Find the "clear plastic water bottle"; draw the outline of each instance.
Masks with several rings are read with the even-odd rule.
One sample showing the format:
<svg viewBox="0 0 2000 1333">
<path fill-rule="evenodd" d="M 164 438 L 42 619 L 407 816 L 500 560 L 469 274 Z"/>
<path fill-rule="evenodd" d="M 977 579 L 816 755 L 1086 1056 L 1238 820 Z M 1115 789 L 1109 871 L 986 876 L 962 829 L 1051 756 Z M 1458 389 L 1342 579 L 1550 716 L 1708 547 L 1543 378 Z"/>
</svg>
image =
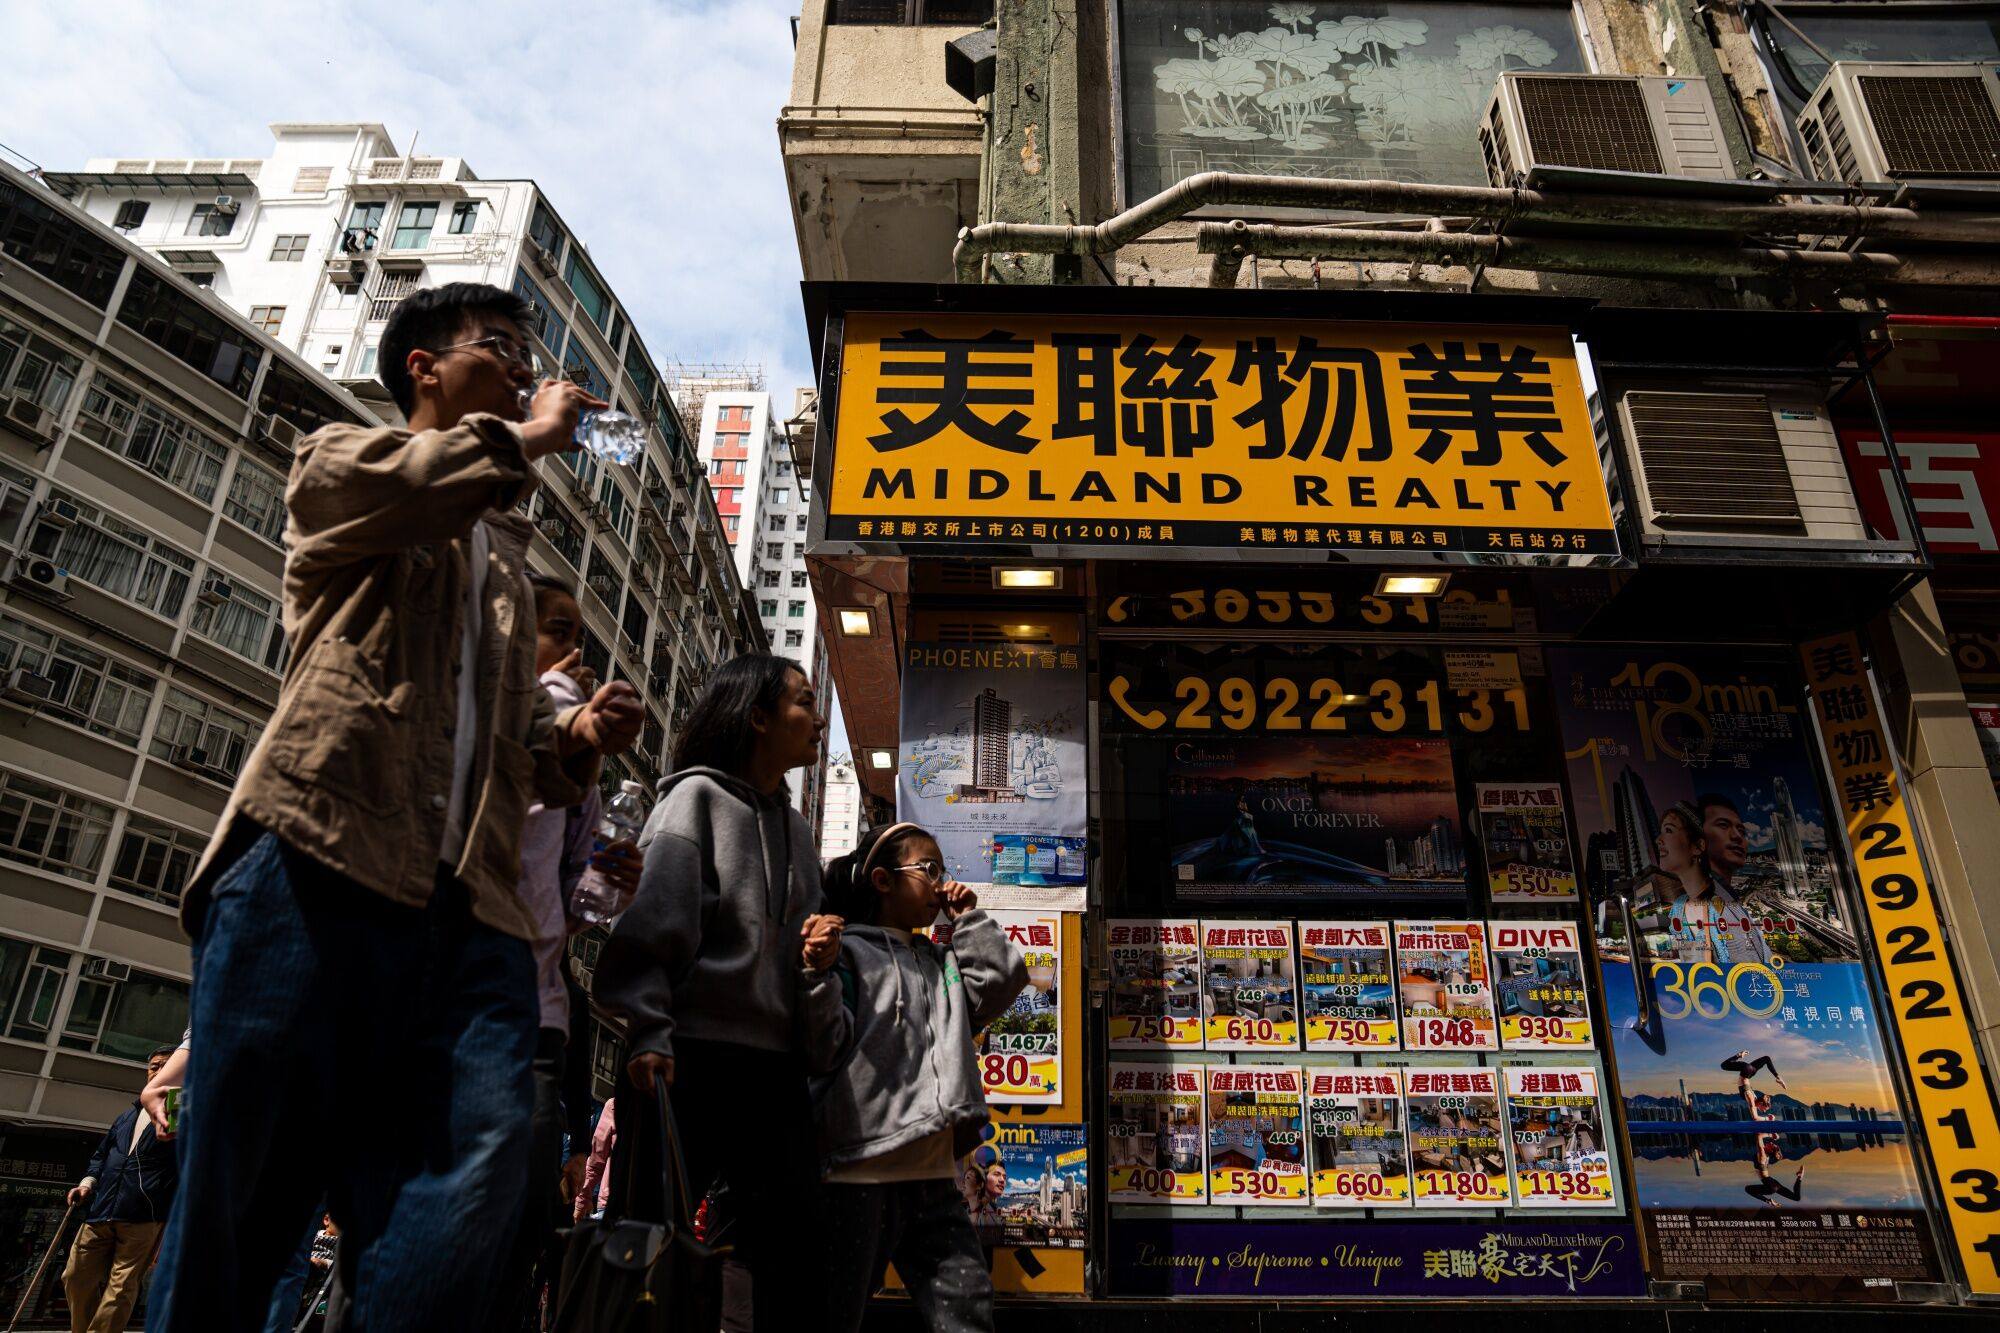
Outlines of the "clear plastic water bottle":
<svg viewBox="0 0 2000 1333">
<path fill-rule="evenodd" d="M 602 461 L 630 466 L 642 455 L 645 441 L 645 425 L 638 418 L 619 411 L 608 409 L 586 413 L 579 424 L 578 438 L 585 448 Z"/>
<path fill-rule="evenodd" d="M 624 781 L 617 795 L 604 805 L 594 841 L 594 852 L 601 852 L 612 843 L 623 840 L 636 841 L 647 819 L 646 788 L 636 781 Z M 605 923 L 621 913 L 629 903 L 628 897 L 594 866 L 586 867 L 574 893 L 574 910 L 581 919 L 592 925 Z"/>
</svg>

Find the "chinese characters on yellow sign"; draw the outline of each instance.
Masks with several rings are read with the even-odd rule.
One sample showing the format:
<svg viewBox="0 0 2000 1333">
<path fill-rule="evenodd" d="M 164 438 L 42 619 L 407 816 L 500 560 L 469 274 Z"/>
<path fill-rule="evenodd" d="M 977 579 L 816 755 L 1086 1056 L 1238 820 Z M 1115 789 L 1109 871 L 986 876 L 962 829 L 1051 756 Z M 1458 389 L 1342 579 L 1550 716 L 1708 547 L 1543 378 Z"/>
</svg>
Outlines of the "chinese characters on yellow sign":
<svg viewBox="0 0 2000 1333">
<path fill-rule="evenodd" d="M 845 324 L 827 537 L 839 541 L 963 544 L 997 540 L 1128 546 L 1324 547 L 1342 550 L 1500 552 L 1564 557 L 1617 554 L 1597 450 L 1571 338 L 1560 328 L 1016 315 L 851 314 Z"/>
</svg>

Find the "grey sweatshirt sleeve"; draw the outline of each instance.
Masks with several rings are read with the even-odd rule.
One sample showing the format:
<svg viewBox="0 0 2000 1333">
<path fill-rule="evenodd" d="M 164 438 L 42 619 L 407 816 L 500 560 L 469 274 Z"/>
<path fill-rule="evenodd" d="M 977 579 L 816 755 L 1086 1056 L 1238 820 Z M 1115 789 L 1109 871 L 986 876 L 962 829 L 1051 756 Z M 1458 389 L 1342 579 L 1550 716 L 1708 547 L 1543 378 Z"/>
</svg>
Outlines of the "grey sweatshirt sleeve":
<svg viewBox="0 0 2000 1333">
<path fill-rule="evenodd" d="M 809 1073 L 816 1076 L 832 1073 L 847 1062 L 854 1033 L 853 1006 L 854 975 L 851 967 L 844 959 L 822 973 L 801 969 L 798 1015 L 801 1045 L 806 1057 Z"/>
<path fill-rule="evenodd" d="M 950 946 L 964 984 L 974 1032 L 981 1031 L 1009 1007 L 1029 981 L 1025 957 L 984 910 L 976 908 L 955 920 Z"/>
<path fill-rule="evenodd" d="M 661 831 L 647 845 L 637 893 L 604 946 L 594 977 L 594 995 L 607 1009 L 626 1018 L 628 1052 L 672 1055 L 673 999 L 676 986 L 686 977 L 702 947 L 703 924 L 719 899 L 719 887 L 706 879 L 701 846 L 683 835 Z"/>
</svg>

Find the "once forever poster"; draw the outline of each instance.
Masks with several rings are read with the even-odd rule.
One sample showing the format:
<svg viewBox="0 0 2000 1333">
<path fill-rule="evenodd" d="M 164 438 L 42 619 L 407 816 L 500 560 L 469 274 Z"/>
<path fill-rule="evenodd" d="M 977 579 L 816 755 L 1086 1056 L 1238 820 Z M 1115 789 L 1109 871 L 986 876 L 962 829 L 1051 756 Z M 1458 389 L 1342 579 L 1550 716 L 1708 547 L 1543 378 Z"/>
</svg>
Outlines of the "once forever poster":
<svg viewBox="0 0 2000 1333">
<path fill-rule="evenodd" d="M 1021 884 L 1020 870 L 1032 866 L 1031 887 L 1010 887 L 1007 899 L 1055 906 L 1080 895 L 1086 872 L 1077 850 L 1086 834 L 1085 676 L 1081 650 L 1074 646 L 1011 644 L 954 645 L 919 643 L 905 646 L 901 694 L 897 817 L 920 824 L 937 838 L 950 876 L 971 885 L 993 885 L 998 857 L 1005 879 Z M 1059 851 L 1052 857 L 1029 854 L 1025 845 L 1038 837 Z"/>
</svg>

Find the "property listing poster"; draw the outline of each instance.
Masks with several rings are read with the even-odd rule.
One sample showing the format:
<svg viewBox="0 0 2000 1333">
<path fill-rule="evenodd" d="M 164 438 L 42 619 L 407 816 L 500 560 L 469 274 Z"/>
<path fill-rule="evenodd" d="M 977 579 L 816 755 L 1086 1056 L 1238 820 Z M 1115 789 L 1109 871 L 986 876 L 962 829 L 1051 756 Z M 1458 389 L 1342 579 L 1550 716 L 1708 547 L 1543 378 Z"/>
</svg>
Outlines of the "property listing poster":
<svg viewBox="0 0 2000 1333">
<path fill-rule="evenodd" d="M 1412 1202 L 1401 1071 L 1393 1068 L 1306 1068 L 1307 1123 L 1310 1139 L 1311 1195 L 1314 1206 L 1321 1209 L 1407 1207 Z"/>
<path fill-rule="evenodd" d="M 1181 896 L 1222 901 L 1249 895 L 1368 898 L 1390 891 L 1401 897 L 1463 896 L 1465 871 L 1450 743 L 1441 737 L 1285 733 L 1201 736 L 1175 745 L 1167 778 L 1166 816 L 1173 838 L 1171 873 Z"/>
<path fill-rule="evenodd" d="M 1211 1202 L 1219 1204 L 1267 1207 L 1302 1207 L 1309 1203 L 1303 1123 L 1303 1076 L 1297 1067 L 1262 1065 L 1217 1066 L 1207 1068 L 1208 1173 Z"/>
<path fill-rule="evenodd" d="M 1199 1203 L 1206 1200 L 1202 1068 L 1193 1064 L 1114 1062 L 1108 1068 L 1107 1122 L 1105 1129 L 1108 1157 L 1108 1199 L 1114 1203 Z"/>
<path fill-rule="evenodd" d="M 1481 783 L 1476 785 L 1477 818 L 1485 860 L 1490 901 L 1496 904 L 1566 902 L 1577 899 L 1577 881 L 1565 820 L 1560 784 L 1552 783 Z"/>
<path fill-rule="evenodd" d="M 1497 980 L 1495 986 L 1502 1046 L 1509 1051 L 1588 1050 L 1595 1045 L 1577 927 L 1569 923 L 1492 921 L 1488 923 Z"/>
<path fill-rule="evenodd" d="M 1551 656 L 1591 917 L 1595 924 L 1610 1037 L 1634 1163 L 1632 1188 L 1656 1277 L 1704 1280 L 1712 1297 L 1883 1300 L 1885 1280 L 1933 1281 L 1938 1270 L 1903 1112 L 1895 1091 L 1843 867 L 1830 848 L 1810 725 L 1793 667 L 1733 649 L 1559 648 Z"/>
<path fill-rule="evenodd" d="M 1108 1016 L 1109 1044 L 1113 1050 L 1173 1049 L 1202 1049 L 1204 1032 L 1199 921 L 1192 919 L 1113 919 L 1106 922 L 1106 950 L 1111 976 Z"/>
<path fill-rule="evenodd" d="M 973 886 L 1001 886 L 999 894 L 981 893 L 988 902 L 1081 909 L 1086 875 L 1083 854 L 1087 815 L 1086 678 L 1081 650 L 1073 646 L 912 643 L 903 650 L 897 801 L 898 819 L 919 823 L 937 838 L 950 876 Z"/>
<path fill-rule="evenodd" d="M 1203 921 L 1204 1006 L 1207 1049 L 1214 1051 L 1293 1050 L 1300 1048 L 1292 922 L 1283 920 Z"/>
<path fill-rule="evenodd" d="M 1596 1068 L 1531 1065 L 1503 1069 L 1517 1200 L 1520 1207 L 1579 1208 L 1613 1208 L 1615 1204 L 1605 1120 Z"/>
<path fill-rule="evenodd" d="M 1411 1050 L 1498 1050 L 1489 955 L 1484 923 L 1476 921 L 1397 921 L 1394 926 L 1404 1047 Z"/>
<path fill-rule="evenodd" d="M 1303 921 L 1298 923 L 1300 974 L 1305 1050 L 1332 1052 L 1395 1050 L 1400 1045 L 1396 1005 L 1396 977 L 1393 970 L 1389 925 L 1385 922 Z"/>
<path fill-rule="evenodd" d="M 1062 1054 L 1058 984 L 1061 973 L 1061 915 L 999 909 L 989 914 L 1025 956 L 1030 980 L 1007 1011 L 996 1017 L 979 1039 L 979 1056 L 987 1102 L 998 1105 L 1055 1105 L 1063 1100 L 1061 1082 Z"/>
<path fill-rule="evenodd" d="M 1414 1180 L 1413 1199 L 1418 1209 L 1505 1208 L 1512 1200 L 1498 1070 L 1478 1067 L 1418 1068 L 1405 1070 L 1409 1149 Z"/>
<path fill-rule="evenodd" d="M 1064 1249 L 1084 1249 L 1087 1231 L 1088 1136 L 1082 1124 L 1008 1123 L 994 1125 L 995 1135 L 971 1155 L 960 1183 L 974 1227 L 985 1244 L 1010 1248 L 1019 1246 Z"/>
</svg>

